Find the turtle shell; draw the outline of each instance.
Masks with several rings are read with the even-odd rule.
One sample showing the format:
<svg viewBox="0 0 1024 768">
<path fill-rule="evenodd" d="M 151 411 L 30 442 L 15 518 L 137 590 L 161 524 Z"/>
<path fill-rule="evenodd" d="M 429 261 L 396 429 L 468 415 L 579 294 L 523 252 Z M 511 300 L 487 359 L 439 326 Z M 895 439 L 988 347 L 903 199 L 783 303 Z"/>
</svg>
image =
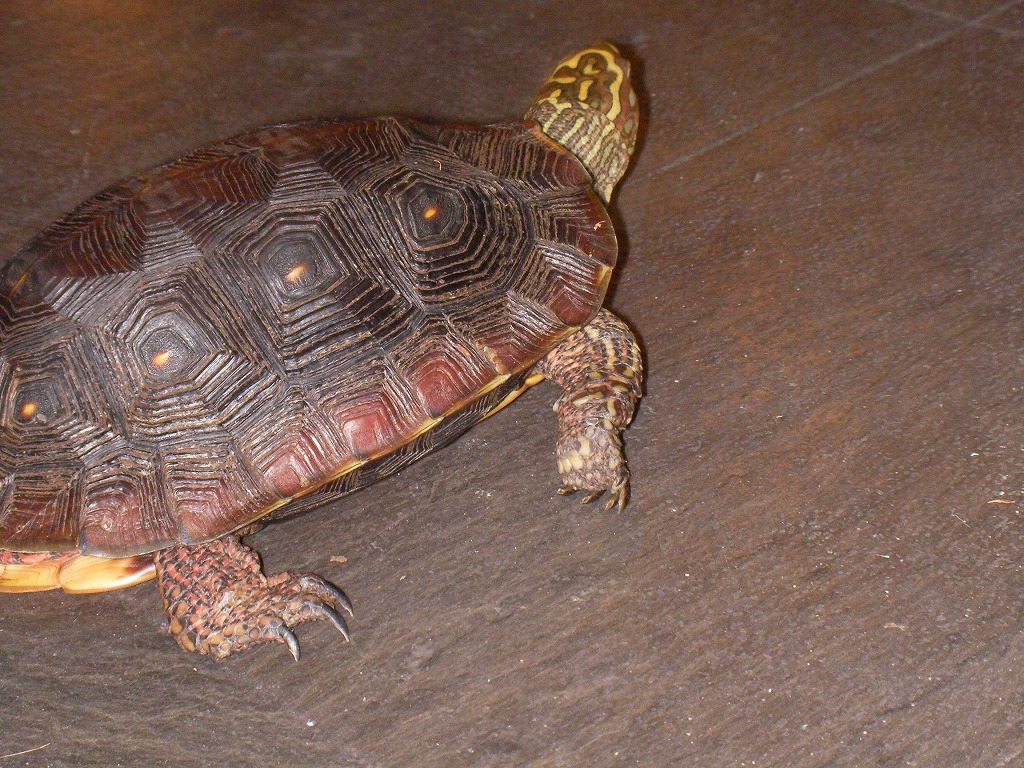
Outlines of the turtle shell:
<svg viewBox="0 0 1024 768">
<path fill-rule="evenodd" d="M 407 120 L 383 119 L 357 122 L 305 122 L 264 128 L 212 145 L 105 190 L 44 230 L 0 271 L 0 548 L 22 552 L 74 550 L 114 558 L 220 537 L 303 496 L 319 504 L 402 466 L 471 425 L 521 384 L 527 370 L 569 332 L 590 320 L 602 301 L 617 250 L 612 226 L 583 166 L 530 122 L 477 128 L 436 126 Z"/>
</svg>

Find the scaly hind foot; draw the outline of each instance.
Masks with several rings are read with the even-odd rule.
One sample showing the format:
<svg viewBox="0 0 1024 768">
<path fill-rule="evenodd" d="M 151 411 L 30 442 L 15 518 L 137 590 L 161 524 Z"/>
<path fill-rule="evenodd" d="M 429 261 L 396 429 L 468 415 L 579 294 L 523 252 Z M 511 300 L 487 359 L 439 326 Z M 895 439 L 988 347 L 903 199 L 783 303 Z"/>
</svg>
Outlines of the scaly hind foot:
<svg viewBox="0 0 1024 768">
<path fill-rule="evenodd" d="M 213 656 L 220 659 L 264 643 L 275 642 L 285 644 L 295 659 L 299 659 L 299 644 L 291 628 L 305 621 L 327 619 L 349 640 L 348 630 L 338 608 L 352 615 L 351 604 L 341 591 L 318 576 L 285 572 L 269 577 L 262 573 L 258 555 L 234 535 L 199 545 L 182 545 L 158 552 L 155 558 L 157 573 L 171 634 L 183 649 Z"/>
</svg>

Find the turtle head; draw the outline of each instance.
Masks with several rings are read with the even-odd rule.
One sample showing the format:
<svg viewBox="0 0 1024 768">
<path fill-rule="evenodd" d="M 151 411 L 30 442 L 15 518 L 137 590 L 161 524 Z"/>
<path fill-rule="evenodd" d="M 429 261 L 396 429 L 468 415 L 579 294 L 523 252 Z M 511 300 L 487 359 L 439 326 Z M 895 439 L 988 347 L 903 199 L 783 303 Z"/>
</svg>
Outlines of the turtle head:
<svg viewBox="0 0 1024 768">
<path fill-rule="evenodd" d="M 526 118 L 537 121 L 546 135 L 575 154 L 593 176 L 595 189 L 605 202 L 609 200 L 612 190 L 625 171 L 634 148 L 639 121 L 638 102 L 630 81 L 630 66 L 615 46 L 605 42 L 585 48 L 560 62 L 526 114 Z"/>
</svg>

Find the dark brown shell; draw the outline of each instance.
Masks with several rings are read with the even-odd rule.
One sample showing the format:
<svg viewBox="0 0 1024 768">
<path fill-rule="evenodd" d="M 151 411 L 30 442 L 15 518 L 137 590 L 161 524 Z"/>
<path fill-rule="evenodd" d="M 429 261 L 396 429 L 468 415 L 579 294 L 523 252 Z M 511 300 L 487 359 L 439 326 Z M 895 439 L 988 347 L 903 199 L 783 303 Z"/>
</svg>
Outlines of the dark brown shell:
<svg viewBox="0 0 1024 768">
<path fill-rule="evenodd" d="M 78 549 L 89 554 L 123 556 L 218 537 L 313 490 L 304 507 L 378 478 L 468 427 L 521 381 L 524 372 L 570 330 L 588 321 L 600 306 L 617 249 L 611 225 L 581 164 L 528 123 L 469 129 L 387 119 L 352 123 L 314 122 L 266 128 L 211 146 L 106 190 L 50 226 L 4 266 L 0 280 L 0 548 L 27 551 Z"/>
</svg>

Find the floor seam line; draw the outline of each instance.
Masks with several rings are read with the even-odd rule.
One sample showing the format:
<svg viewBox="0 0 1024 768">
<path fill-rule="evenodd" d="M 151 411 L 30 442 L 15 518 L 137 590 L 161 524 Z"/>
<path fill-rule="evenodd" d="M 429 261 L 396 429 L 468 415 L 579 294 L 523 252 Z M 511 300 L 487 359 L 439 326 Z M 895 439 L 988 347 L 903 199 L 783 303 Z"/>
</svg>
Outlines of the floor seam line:
<svg viewBox="0 0 1024 768">
<path fill-rule="evenodd" d="M 992 32 L 1003 36 L 1017 39 L 1024 38 L 1024 32 L 1010 29 L 978 21 L 980 22 L 970 22 L 967 26 Z"/>
<path fill-rule="evenodd" d="M 955 14 L 940 10 L 921 6 L 904 0 L 881 0 L 881 1 L 910 12 L 918 13 L 932 17 L 955 22 L 962 25 L 969 23 L 970 19 Z"/>
<path fill-rule="evenodd" d="M 673 169 L 745 135 L 764 125 L 793 113 L 821 97 L 830 95 L 863 78 L 871 75 L 910 56 L 944 42 L 962 31 L 972 28 L 986 28 L 981 26 L 985 19 L 1021 4 L 1024 0 L 1011 0 L 989 10 L 970 21 L 964 20 L 938 35 L 901 50 L 862 68 L 851 74 L 785 107 L 726 134 L 691 152 L 686 153 L 630 181 L 634 183 L 644 182 L 662 173 Z"/>
</svg>

